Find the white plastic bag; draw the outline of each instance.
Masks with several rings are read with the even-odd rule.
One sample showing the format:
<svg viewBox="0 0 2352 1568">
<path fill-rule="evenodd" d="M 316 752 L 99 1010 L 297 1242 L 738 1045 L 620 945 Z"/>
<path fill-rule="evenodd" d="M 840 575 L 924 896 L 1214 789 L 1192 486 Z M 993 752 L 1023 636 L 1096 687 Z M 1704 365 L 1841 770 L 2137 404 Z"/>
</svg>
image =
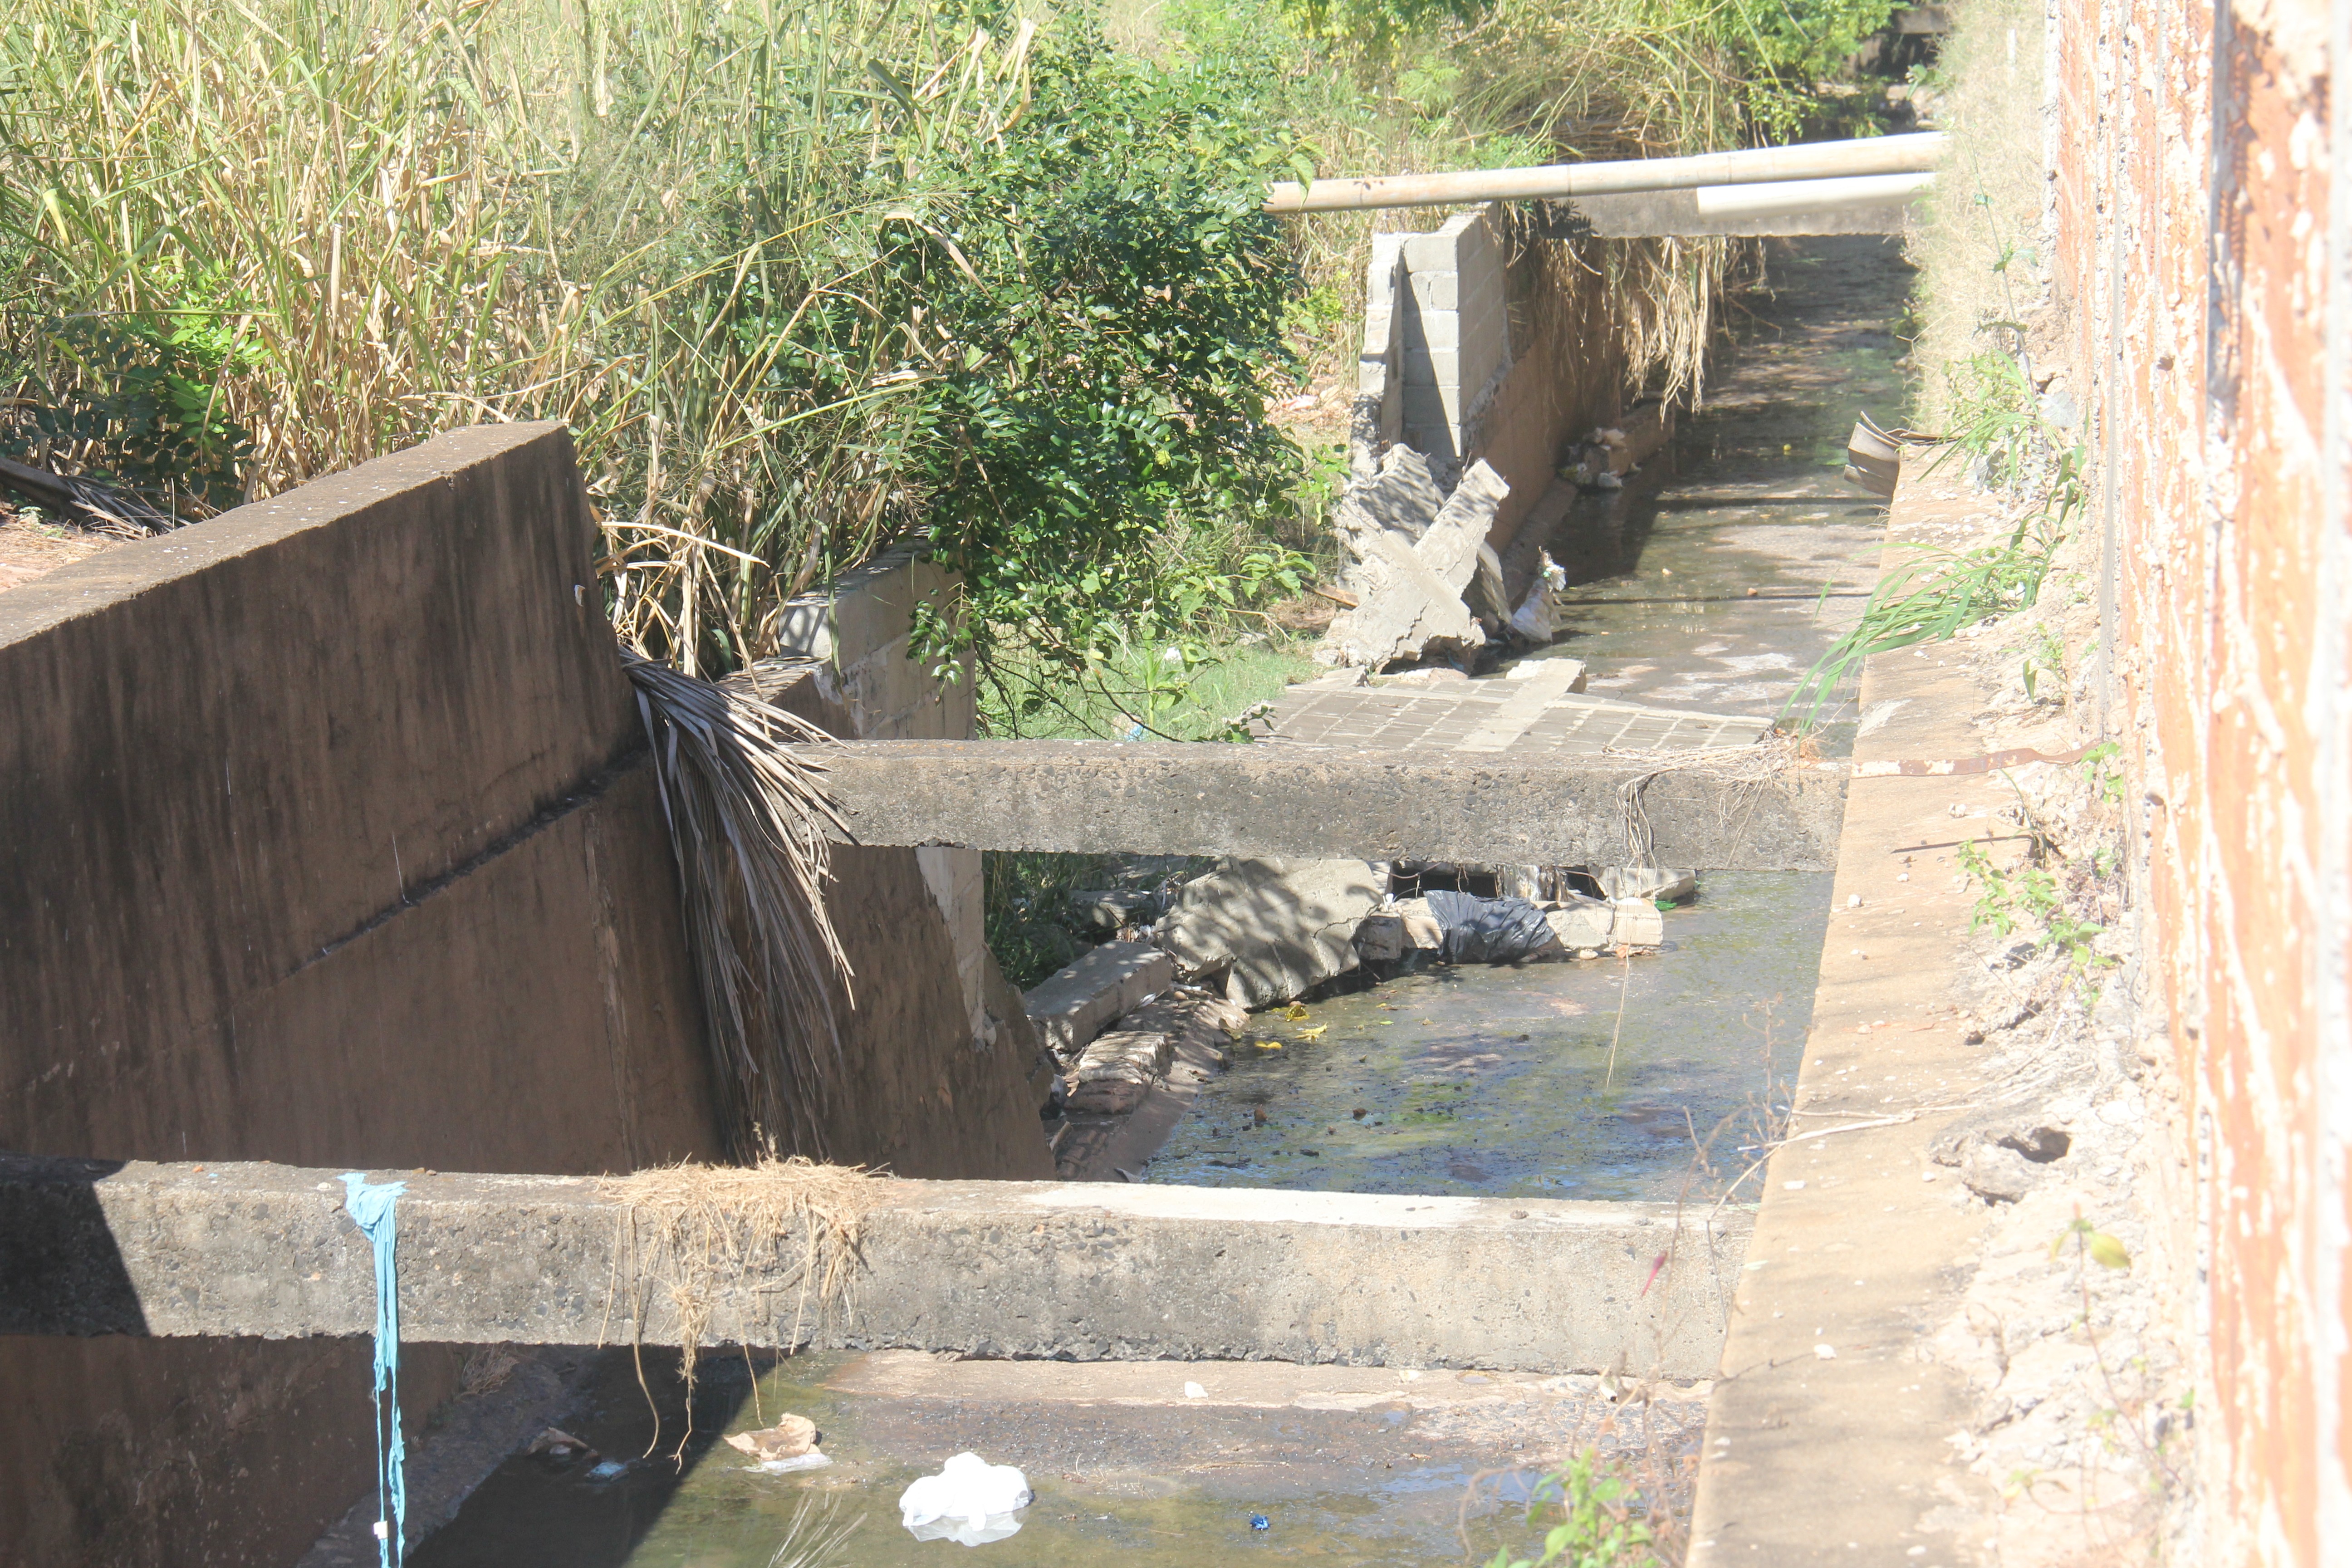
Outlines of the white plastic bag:
<svg viewBox="0 0 2352 1568">
<path fill-rule="evenodd" d="M 902 1523 L 919 1540 L 948 1539 L 970 1546 L 1004 1539 L 1022 1528 L 1016 1513 L 1031 1502 L 1033 1495 L 1023 1472 L 1015 1467 L 991 1465 L 969 1451 L 950 1458 L 940 1474 L 917 1479 L 901 1495 Z"/>
</svg>

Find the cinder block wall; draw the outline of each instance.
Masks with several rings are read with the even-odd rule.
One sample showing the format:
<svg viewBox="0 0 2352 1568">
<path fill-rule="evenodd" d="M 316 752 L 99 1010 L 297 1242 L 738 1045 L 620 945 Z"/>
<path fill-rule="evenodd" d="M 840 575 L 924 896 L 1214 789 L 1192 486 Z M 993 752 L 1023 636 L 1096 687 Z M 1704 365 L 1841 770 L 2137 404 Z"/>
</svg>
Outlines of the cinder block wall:
<svg viewBox="0 0 2352 1568">
<path fill-rule="evenodd" d="M 549 425 L 468 429 L 183 531 L 101 553 L 0 596 L 0 1145 L 31 1153 L 582 1173 L 719 1152 L 691 972 L 677 916 L 677 888 L 640 724 L 591 572 L 595 540 L 565 431 Z M 373 1482 L 365 1342 L 0 1340 L 0 1563 L 47 1567 L 205 1564 L 282 1568 Z M 421 1345 L 404 1359 L 412 1420 L 455 1389 L 457 1354 Z"/>
<path fill-rule="evenodd" d="M 1608 303 L 1593 268 L 1551 267 L 1549 239 L 1511 247 L 1502 207 L 1492 206 L 1450 219 L 1431 233 L 1374 235 L 1367 271 L 1365 326 L 1350 430 L 1350 471 L 1368 477 L 1389 445 L 1401 443 L 1427 456 L 1441 483 L 1450 486 L 1471 461 L 1487 460 L 1511 487 L 1489 532 L 1489 542 L 1501 553 L 1552 484 L 1563 446 L 1622 418 L 1626 370 L 1608 318 Z"/>
<path fill-rule="evenodd" d="M 2090 479 L 2114 635 L 2105 688 L 2111 730 L 2125 742 L 2140 834 L 2129 915 L 2154 969 L 2140 1002 L 2171 1022 L 2176 1163 L 2165 1194 L 2184 1309 L 2169 1331 L 2210 1349 L 2200 1398 L 2205 1541 L 2185 1545 L 2190 1560 L 2311 1567 L 2342 1559 L 2352 1507 L 2352 528 L 2344 408 L 2352 379 L 2346 167 L 2328 8 L 2308 0 L 2262 8 L 2127 7 L 2108 0 L 2062 0 L 2053 12 L 2052 219 L 2065 385 L 2092 416 Z"/>
<path fill-rule="evenodd" d="M 1510 355 L 1505 258 L 1493 207 L 1452 217 L 1433 233 L 1408 236 L 1402 246 L 1405 277 L 1402 332 L 1402 423 L 1403 442 L 1426 456 L 1442 484 L 1449 484 L 1471 458 L 1475 423 L 1491 398 Z"/>
</svg>

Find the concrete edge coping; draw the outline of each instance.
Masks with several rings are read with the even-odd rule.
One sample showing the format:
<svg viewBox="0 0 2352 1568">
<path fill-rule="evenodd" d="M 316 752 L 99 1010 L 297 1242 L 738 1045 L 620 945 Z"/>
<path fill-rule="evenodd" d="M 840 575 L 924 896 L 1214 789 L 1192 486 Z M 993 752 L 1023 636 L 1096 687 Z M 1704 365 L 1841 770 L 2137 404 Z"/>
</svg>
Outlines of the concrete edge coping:
<svg viewBox="0 0 2352 1568">
<path fill-rule="evenodd" d="M 698 1281 L 702 1342 L 919 1349 L 1013 1358 L 1251 1360 L 1573 1372 L 1622 1365 L 1646 1377 L 1706 1377 L 1719 1358 L 1731 1289 L 1745 1255 L 1751 1216 L 1665 1204 L 876 1178 L 836 1305 L 812 1297 L 804 1224 L 741 1240 L 744 1261 Z M 129 1163 L 0 1157 L 0 1333 L 294 1337 L 365 1333 L 374 1318 L 373 1253 L 344 1211 L 341 1172 L 263 1164 Z M 678 1258 L 709 1255 L 657 1208 L 634 1208 L 588 1177 L 391 1173 L 408 1185 L 396 1208 L 403 1332 L 421 1342 L 679 1343 Z"/>
</svg>

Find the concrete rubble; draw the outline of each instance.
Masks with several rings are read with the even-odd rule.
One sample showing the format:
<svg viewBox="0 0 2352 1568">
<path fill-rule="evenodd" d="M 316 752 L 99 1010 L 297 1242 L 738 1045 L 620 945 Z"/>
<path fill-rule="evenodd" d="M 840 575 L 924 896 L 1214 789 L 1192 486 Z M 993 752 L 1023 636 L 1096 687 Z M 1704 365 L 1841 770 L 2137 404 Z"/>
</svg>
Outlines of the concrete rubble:
<svg viewBox="0 0 2352 1568">
<path fill-rule="evenodd" d="M 1664 917 L 1653 903 L 1642 898 L 1611 900 L 1573 896 L 1557 900 L 1483 900 L 1487 903 L 1525 902 L 1540 913 L 1552 936 L 1550 942 L 1520 956 L 1538 962 L 1596 956 L 1623 946 L 1643 952 L 1659 947 L 1664 938 Z M 1359 927 L 1356 942 L 1360 958 L 1367 963 L 1407 969 L 1419 963 L 1431 962 L 1446 949 L 1445 925 L 1433 915 L 1427 898 L 1412 898 L 1394 902 L 1365 920 Z"/>
<path fill-rule="evenodd" d="M 1066 1105 L 1070 1111 L 1116 1115 L 1135 1108 L 1150 1086 L 1163 1076 L 1171 1064 L 1173 1042 L 1168 1034 L 1123 1029 L 1102 1035 L 1085 1049 L 1068 1076 Z"/>
<path fill-rule="evenodd" d="M 1449 496 L 1441 493 L 1422 454 L 1399 446 L 1387 452 L 1374 475 L 1351 482 L 1338 509 L 1334 526 L 1350 559 L 1341 584 L 1358 600 L 1356 606 L 1334 619 L 1316 657 L 1328 664 L 1380 668 L 1393 663 L 1431 657 L 1468 658 L 1487 643 L 1487 624 L 1498 627 L 1512 617 L 1499 561 L 1486 541 L 1509 485 L 1485 461 L 1473 464 Z"/>
<path fill-rule="evenodd" d="M 1062 1061 L 1068 1061 L 1114 1021 L 1175 980 L 1177 963 L 1166 951 L 1147 942 L 1110 942 L 1099 946 L 1024 994 L 1025 1009 L 1042 1035 L 1045 1047 Z"/>
<path fill-rule="evenodd" d="M 1177 983 L 1128 1012 L 1083 1052 L 1062 1081 L 1060 1098 L 1048 1110 L 1047 1135 L 1061 1180 L 1115 1181 L 1129 1179 L 1140 1171 L 1189 1108 L 1200 1084 L 1228 1063 L 1231 1038 L 1246 1025 L 1247 1011 L 1202 987 Z"/>
<path fill-rule="evenodd" d="M 1386 899 L 1386 866 L 1358 860 L 1229 859 L 1217 870 L 1187 885 L 1171 912 L 1156 927 L 1157 940 L 1186 974 L 1222 983 L 1225 996 L 1244 1007 L 1256 1008 L 1294 998 L 1357 966 L 1354 931 Z"/>
</svg>

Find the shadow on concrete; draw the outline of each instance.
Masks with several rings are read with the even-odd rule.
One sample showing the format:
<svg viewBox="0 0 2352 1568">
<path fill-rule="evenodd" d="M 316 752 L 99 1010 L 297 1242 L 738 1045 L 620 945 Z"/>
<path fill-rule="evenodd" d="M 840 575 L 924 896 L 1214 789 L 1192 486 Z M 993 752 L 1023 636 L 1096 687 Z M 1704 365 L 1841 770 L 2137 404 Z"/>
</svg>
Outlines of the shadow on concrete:
<svg viewBox="0 0 2352 1568">
<path fill-rule="evenodd" d="M 85 1336 L 107 1334 L 146 1335 L 148 1324 L 94 1185 L 122 1168 L 122 1163 L 87 1159 L 42 1159 L 0 1154 L 0 1334 Z"/>
</svg>

